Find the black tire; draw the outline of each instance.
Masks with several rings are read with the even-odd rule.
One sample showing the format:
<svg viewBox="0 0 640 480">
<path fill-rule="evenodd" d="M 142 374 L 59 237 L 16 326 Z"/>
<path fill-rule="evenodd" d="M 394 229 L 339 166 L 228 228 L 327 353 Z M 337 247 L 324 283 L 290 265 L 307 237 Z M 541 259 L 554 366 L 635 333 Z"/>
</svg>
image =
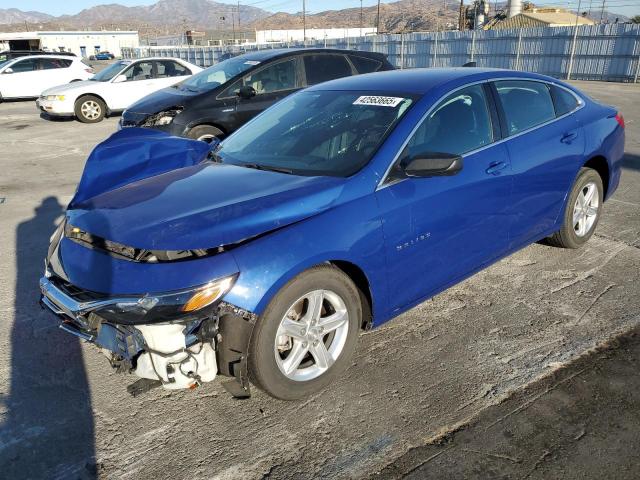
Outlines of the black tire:
<svg viewBox="0 0 640 480">
<path fill-rule="evenodd" d="M 74 79 L 69 82 L 69 83 L 73 83 L 81 81 L 81 79 Z"/>
<path fill-rule="evenodd" d="M 363 311 L 359 291 L 349 277 L 336 267 L 329 265 L 322 265 L 310 269 L 300 274 L 286 284 L 274 297 L 258 320 L 251 338 L 248 359 L 249 375 L 252 383 L 273 397 L 284 400 L 295 400 L 304 398 L 324 388 L 333 381 L 347 368 L 355 350 L 362 321 Z M 281 371 L 276 360 L 275 349 L 276 335 L 282 319 L 296 301 L 306 294 L 315 290 L 328 290 L 338 295 L 344 303 L 348 314 L 346 339 L 339 355 L 328 369 L 315 378 L 302 381 L 289 378 Z M 328 333 L 323 341 L 329 344 L 334 340 Z"/>
<path fill-rule="evenodd" d="M 568 199 L 563 218 L 562 228 L 546 240 L 550 245 L 563 248 L 577 249 L 586 243 L 594 233 L 600 218 L 602 211 L 604 192 L 602 180 L 600 176 L 595 170 L 588 168 L 582 168 L 577 177 Z M 584 235 L 580 236 L 577 234 L 573 220 L 574 207 L 579 194 L 590 182 L 596 185 L 598 200 L 598 206 L 595 220 L 588 231 Z"/>
<path fill-rule="evenodd" d="M 106 114 L 106 104 L 99 98 L 93 95 L 84 95 L 76 101 L 74 110 L 76 118 L 83 123 L 97 123 L 103 120 Z M 96 117 L 88 115 L 89 112 L 82 107 L 87 107 L 90 105 L 97 110 Z"/>
<path fill-rule="evenodd" d="M 187 136 L 192 139 L 205 141 L 209 144 L 214 137 L 220 140 L 224 137 L 224 133 L 219 129 L 213 126 L 209 125 L 199 125 L 194 127 L 188 132 Z"/>
</svg>

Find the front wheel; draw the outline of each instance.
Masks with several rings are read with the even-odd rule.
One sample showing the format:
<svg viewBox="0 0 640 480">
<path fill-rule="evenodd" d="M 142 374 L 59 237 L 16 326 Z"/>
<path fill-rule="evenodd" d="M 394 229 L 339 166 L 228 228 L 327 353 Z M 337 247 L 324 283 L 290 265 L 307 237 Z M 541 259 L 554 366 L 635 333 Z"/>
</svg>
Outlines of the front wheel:
<svg viewBox="0 0 640 480">
<path fill-rule="evenodd" d="M 101 99 L 92 95 L 87 95 L 78 99 L 75 104 L 75 114 L 79 121 L 86 123 L 96 123 L 102 121 L 106 113 L 106 105 Z"/>
<path fill-rule="evenodd" d="M 207 143 L 211 143 L 215 139 L 222 140 L 224 135 L 222 131 L 214 126 L 208 125 L 199 125 L 194 127 L 188 132 L 187 136 L 192 139 L 203 141 Z"/>
<path fill-rule="evenodd" d="M 590 239 L 595 230 L 601 214 L 603 202 L 603 184 L 600 176 L 595 170 L 588 168 L 581 168 L 567 202 L 562 228 L 548 239 L 549 244 L 559 247 L 576 249 L 580 247 Z"/>
<path fill-rule="evenodd" d="M 332 266 L 322 265 L 303 272 L 288 283 L 274 298 L 258 321 L 252 336 L 249 353 L 249 375 L 254 384 L 273 397 L 285 400 L 293 400 L 303 398 L 324 388 L 346 369 L 355 349 L 362 320 L 362 308 L 358 289 L 342 271 Z"/>
</svg>

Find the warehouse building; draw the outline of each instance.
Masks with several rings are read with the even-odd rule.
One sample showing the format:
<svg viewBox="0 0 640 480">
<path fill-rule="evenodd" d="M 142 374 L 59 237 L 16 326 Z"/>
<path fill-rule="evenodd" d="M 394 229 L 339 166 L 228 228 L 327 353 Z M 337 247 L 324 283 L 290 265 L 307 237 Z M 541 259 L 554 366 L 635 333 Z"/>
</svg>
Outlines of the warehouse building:
<svg viewBox="0 0 640 480">
<path fill-rule="evenodd" d="M 71 52 L 82 57 L 88 57 L 100 51 L 109 51 L 117 57 L 121 56 L 121 48 L 126 47 L 134 48 L 139 46 L 138 31 L 37 31 L 32 32 L 0 33 L 0 51 L 7 50 L 38 50 Z"/>
<path fill-rule="evenodd" d="M 525 10 L 511 17 L 488 24 L 486 28 L 491 29 L 504 29 L 521 28 L 544 27 L 575 26 L 577 21 L 577 25 L 593 25 L 595 22 L 588 18 L 579 16 L 572 12 L 559 8 L 551 7 L 553 8 L 533 8 Z"/>
</svg>

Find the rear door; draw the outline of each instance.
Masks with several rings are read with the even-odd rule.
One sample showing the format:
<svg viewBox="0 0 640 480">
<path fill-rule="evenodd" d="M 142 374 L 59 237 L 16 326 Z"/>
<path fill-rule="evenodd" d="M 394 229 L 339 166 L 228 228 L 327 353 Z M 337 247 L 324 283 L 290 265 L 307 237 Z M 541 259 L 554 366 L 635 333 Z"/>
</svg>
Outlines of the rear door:
<svg viewBox="0 0 640 480">
<path fill-rule="evenodd" d="M 41 73 L 40 77 L 40 85 L 41 91 L 51 87 L 67 83 L 73 80 L 70 67 L 72 63 L 72 59 L 46 58 L 40 58 L 39 61 Z"/>
<path fill-rule="evenodd" d="M 228 88 L 221 97 L 235 97 L 237 101 L 235 113 L 237 128 L 245 123 L 281 99 L 300 89 L 302 85 L 298 57 L 293 57 L 277 60 L 251 72 Z M 256 96 L 246 99 L 240 98 L 236 95 L 241 86 L 252 86 L 256 92 Z"/>
<path fill-rule="evenodd" d="M 432 153 L 442 153 L 462 155 L 464 164 L 462 170 L 455 175 L 424 178 L 390 178 L 378 188 L 376 195 L 381 213 L 387 258 L 391 309 L 395 312 L 441 290 L 505 252 L 509 243 L 508 234 L 509 224 L 507 216 L 510 204 L 511 182 L 509 159 L 505 145 L 499 142 L 499 131 L 495 128 L 497 121 L 488 91 L 482 84 L 476 84 L 456 90 L 437 104 L 413 133 L 396 163 L 402 163 L 404 158 Z"/>
<path fill-rule="evenodd" d="M 550 84 L 542 81 L 518 80 L 504 80 L 493 82 L 505 129 L 506 143 L 511 161 L 514 185 L 512 206 L 511 245 L 516 246 L 529 243 L 549 234 L 561 212 L 565 197 L 573 181 L 584 152 L 584 135 L 574 115 L 556 113 Z"/>
</svg>

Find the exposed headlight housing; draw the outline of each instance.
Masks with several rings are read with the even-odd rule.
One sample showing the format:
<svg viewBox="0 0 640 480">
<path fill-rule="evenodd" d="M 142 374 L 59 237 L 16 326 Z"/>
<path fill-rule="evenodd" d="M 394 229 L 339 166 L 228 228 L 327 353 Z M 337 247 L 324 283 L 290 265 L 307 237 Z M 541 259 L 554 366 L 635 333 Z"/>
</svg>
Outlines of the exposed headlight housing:
<svg viewBox="0 0 640 480">
<path fill-rule="evenodd" d="M 45 98 L 46 100 L 51 101 L 64 101 L 66 97 L 64 96 L 66 95 L 47 95 Z"/>
<path fill-rule="evenodd" d="M 176 107 L 155 114 L 148 117 L 141 126 L 153 127 L 151 126 L 162 126 L 171 124 L 177 115 L 181 113 L 184 107 Z"/>
<path fill-rule="evenodd" d="M 131 297 L 131 301 L 123 300 L 96 310 L 95 314 L 113 323 L 128 324 L 145 324 L 174 321 L 190 321 L 203 318 L 209 313 L 208 307 L 215 305 L 232 287 L 238 275 L 236 274 L 215 280 L 205 285 L 182 291 L 163 294 L 148 294 L 141 297 Z"/>
</svg>

